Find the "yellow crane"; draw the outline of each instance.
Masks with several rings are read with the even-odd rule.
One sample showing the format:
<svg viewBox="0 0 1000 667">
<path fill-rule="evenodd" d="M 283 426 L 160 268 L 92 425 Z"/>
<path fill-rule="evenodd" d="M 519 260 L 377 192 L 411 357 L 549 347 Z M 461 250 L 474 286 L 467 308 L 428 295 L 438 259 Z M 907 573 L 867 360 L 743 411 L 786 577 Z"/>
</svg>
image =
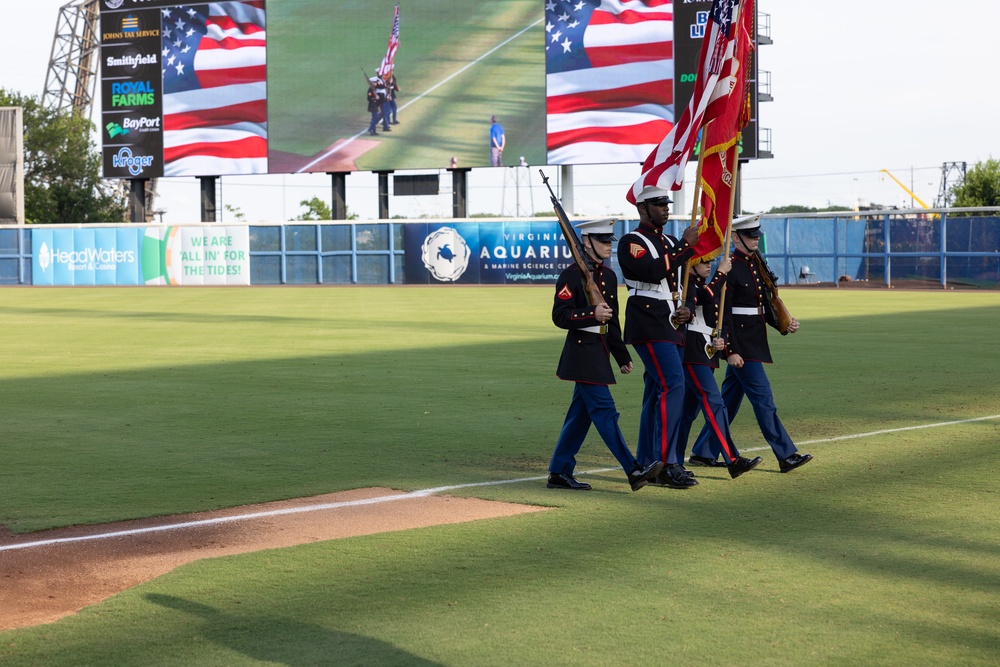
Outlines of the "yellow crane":
<svg viewBox="0 0 1000 667">
<path fill-rule="evenodd" d="M 924 209 L 929 209 L 930 207 L 924 202 L 913 192 L 897 178 L 886 169 L 881 169 L 880 171 L 886 174 L 908 194 Z"/>
</svg>

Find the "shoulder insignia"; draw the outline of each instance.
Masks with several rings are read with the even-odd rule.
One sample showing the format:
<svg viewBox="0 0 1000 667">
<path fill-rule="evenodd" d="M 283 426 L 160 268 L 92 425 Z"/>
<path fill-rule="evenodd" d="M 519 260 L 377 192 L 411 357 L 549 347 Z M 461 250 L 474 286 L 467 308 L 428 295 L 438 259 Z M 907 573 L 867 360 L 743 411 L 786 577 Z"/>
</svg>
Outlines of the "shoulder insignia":
<svg viewBox="0 0 1000 667">
<path fill-rule="evenodd" d="M 648 251 L 643 245 L 636 243 L 631 243 L 629 247 L 629 253 L 633 258 L 637 259 L 641 258 L 646 255 Z"/>
<path fill-rule="evenodd" d="M 564 285 L 562 289 L 557 294 L 558 298 L 562 300 L 569 300 L 573 298 L 573 293 L 570 289 L 568 285 Z"/>
</svg>

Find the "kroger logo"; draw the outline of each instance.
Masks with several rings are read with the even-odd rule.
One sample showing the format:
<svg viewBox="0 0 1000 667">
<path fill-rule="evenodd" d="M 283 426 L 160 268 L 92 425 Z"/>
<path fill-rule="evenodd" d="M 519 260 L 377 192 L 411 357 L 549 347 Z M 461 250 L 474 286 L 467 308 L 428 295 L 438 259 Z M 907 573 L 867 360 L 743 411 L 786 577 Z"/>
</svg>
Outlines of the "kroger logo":
<svg viewBox="0 0 1000 667">
<path fill-rule="evenodd" d="M 122 147 L 117 154 L 112 157 L 112 166 L 115 168 L 127 168 L 130 174 L 134 176 L 140 175 L 146 167 L 152 166 L 154 158 L 151 156 L 134 156 L 130 148 Z"/>
</svg>

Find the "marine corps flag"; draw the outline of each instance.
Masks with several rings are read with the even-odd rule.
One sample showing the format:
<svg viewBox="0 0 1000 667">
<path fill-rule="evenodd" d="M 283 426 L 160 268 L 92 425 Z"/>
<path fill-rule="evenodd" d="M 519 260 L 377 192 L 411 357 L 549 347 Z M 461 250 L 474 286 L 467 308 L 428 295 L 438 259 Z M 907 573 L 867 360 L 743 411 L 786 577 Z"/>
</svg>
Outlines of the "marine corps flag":
<svg viewBox="0 0 1000 667">
<path fill-rule="evenodd" d="M 392 71 L 394 64 L 394 57 L 399 45 L 399 32 L 400 28 L 399 9 L 399 3 L 395 7 L 393 20 L 386 54 L 383 59 L 377 71 L 378 76 L 384 78 Z"/>
<path fill-rule="evenodd" d="M 702 216 L 699 224 L 700 237 L 694 248 L 696 258 L 711 259 L 720 253 L 732 215 L 731 205 L 734 192 L 739 154 L 740 132 L 750 121 L 750 103 L 747 76 L 753 49 L 752 39 L 754 15 L 754 0 L 744 0 L 741 10 L 733 62 L 738 66 L 734 73 L 734 84 L 726 105 L 703 129 L 701 144 L 701 197 Z"/>
</svg>

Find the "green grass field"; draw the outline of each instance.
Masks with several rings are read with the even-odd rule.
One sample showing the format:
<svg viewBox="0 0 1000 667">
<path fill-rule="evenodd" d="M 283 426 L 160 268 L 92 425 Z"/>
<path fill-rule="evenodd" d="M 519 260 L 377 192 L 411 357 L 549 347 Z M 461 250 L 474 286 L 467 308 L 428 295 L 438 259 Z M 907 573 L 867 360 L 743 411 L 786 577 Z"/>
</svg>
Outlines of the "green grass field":
<svg viewBox="0 0 1000 667">
<path fill-rule="evenodd" d="M 395 61 L 400 88 L 400 124 L 388 135 L 379 134 L 380 145 L 359 158 L 359 169 L 446 168 L 454 155 L 463 167 L 488 166 L 490 115 L 498 115 L 507 133 L 507 162 L 514 165 L 522 154 L 532 164 L 545 164 L 545 67 L 543 5 L 535 0 L 471 3 L 448 0 L 425 0 L 400 5 L 400 45 Z M 269 144 L 272 149 L 311 157 L 335 142 L 366 131 L 371 116 L 366 110 L 367 83 L 362 70 L 373 77 L 385 53 L 395 1 L 337 2 L 335 12 L 327 1 L 301 1 L 268 4 L 268 70 Z"/>
<path fill-rule="evenodd" d="M 0 633 L 1 665 L 606 665 L 677 662 L 712 665 L 993 665 L 1000 661 L 1000 541 L 997 536 L 998 431 L 1000 410 L 999 359 L 989 348 L 1000 321 L 1000 293 L 786 290 L 781 294 L 802 325 L 800 334 L 773 340 L 772 381 L 784 425 L 815 462 L 784 476 L 768 451 L 761 468 L 734 481 L 710 470 L 692 491 L 649 488 L 631 494 L 620 471 L 590 473 L 591 493 L 548 491 L 541 480 L 463 489 L 458 494 L 555 507 L 556 511 L 332 541 L 193 563 L 53 624 Z M 563 336 L 550 324 L 551 288 L 360 288 L 4 289 L 0 385 L 5 399 L 0 476 L 0 522 L 17 531 L 193 511 L 377 485 L 405 490 L 543 475 L 572 390 L 553 376 Z M 638 371 L 614 387 L 625 436 L 633 446 L 642 387 Z M 614 468 L 615 462 L 594 432 L 580 456 L 580 471 Z M 733 428 L 744 451 L 764 446 L 747 406 Z"/>
</svg>

